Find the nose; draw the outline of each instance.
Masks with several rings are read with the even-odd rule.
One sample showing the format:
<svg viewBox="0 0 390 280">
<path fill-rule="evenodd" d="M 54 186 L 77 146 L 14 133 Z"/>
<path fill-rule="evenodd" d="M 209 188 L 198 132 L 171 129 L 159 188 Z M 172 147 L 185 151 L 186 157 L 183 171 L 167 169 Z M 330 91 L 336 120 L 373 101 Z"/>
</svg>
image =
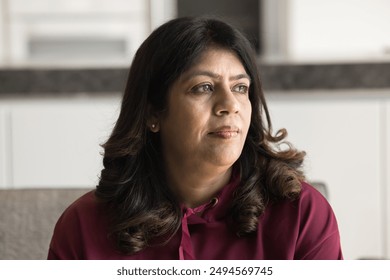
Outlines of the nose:
<svg viewBox="0 0 390 280">
<path fill-rule="evenodd" d="M 215 102 L 213 110 L 216 115 L 219 116 L 225 115 L 234 114 L 239 112 L 239 103 L 236 96 L 234 94 L 228 87 L 221 88 L 218 92 L 214 93 L 215 98 Z"/>
</svg>

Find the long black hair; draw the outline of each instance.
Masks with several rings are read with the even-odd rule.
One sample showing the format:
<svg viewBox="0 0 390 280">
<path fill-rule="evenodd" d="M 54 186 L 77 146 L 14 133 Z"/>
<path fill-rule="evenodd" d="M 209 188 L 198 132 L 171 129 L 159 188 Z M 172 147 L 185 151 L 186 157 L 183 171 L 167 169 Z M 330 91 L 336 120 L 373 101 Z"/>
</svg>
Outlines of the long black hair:
<svg viewBox="0 0 390 280">
<path fill-rule="evenodd" d="M 110 137 L 103 146 L 104 150 L 103 168 L 100 181 L 95 192 L 98 199 L 108 205 L 111 227 L 111 233 L 121 251 L 130 254 L 137 252 L 153 244 L 155 240 L 166 241 L 175 233 L 180 226 L 182 214 L 178 203 L 167 185 L 163 168 L 158 134 L 151 133 L 147 125 L 148 107 L 160 112 L 166 109 L 168 89 L 178 77 L 194 64 L 207 47 L 214 45 L 232 51 L 238 56 L 251 79 L 249 94 L 252 110 L 251 123 L 241 156 L 236 163 L 239 168 L 241 183 L 235 194 L 229 215 L 232 221 L 232 229 L 240 236 L 252 233 L 257 229 L 258 218 L 264 211 L 268 203 L 277 199 L 294 198 L 299 195 L 303 175 L 300 169 L 305 154 L 296 150 L 290 145 L 288 149 L 278 149 L 286 136 L 286 129 L 279 130 L 274 136 L 269 114 L 263 92 L 254 49 L 244 35 L 230 25 L 219 20 L 207 18 L 179 18 L 170 21 L 157 28 L 143 43 L 135 54 L 130 70 L 119 117 Z"/>
</svg>

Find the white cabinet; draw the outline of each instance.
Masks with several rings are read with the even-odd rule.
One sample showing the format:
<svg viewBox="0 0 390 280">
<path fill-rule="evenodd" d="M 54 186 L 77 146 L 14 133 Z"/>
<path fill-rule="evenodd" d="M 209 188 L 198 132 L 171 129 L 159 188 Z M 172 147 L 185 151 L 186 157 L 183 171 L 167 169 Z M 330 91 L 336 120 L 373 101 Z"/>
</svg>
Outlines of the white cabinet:
<svg viewBox="0 0 390 280">
<path fill-rule="evenodd" d="M 307 173 L 308 180 L 323 181 L 329 189 L 329 200 L 337 216 L 345 258 L 350 259 L 380 257 L 384 257 L 386 240 L 385 231 L 386 226 L 383 222 L 385 206 L 382 199 L 383 191 L 381 183 L 381 132 L 381 105 L 379 100 L 366 98 L 360 99 L 355 96 L 340 98 L 336 92 L 322 94 L 313 93 L 302 96 L 291 94 L 270 96 L 269 104 L 275 132 L 278 128 L 286 128 L 289 133 L 288 139 L 298 148 L 307 151 L 307 158 L 305 166 Z"/>
<path fill-rule="evenodd" d="M 16 188 L 35 187 L 87 187 L 92 188 L 96 185 L 102 165 L 101 144 L 107 139 L 114 125 L 118 113 L 119 97 L 110 98 L 81 100 L 34 100 L 19 102 L 14 102 L 8 105 L 11 113 L 10 122 L 12 143 L 11 147 L 12 167 L 12 186 L 7 186 Z"/>
<path fill-rule="evenodd" d="M 0 108 L 0 188 L 5 186 L 6 184 L 6 158 L 7 160 L 6 152 L 7 154 L 6 145 L 6 130 L 5 111 L 1 106 Z"/>
<path fill-rule="evenodd" d="M 386 109 L 384 113 L 386 118 L 385 125 L 385 142 L 384 142 L 386 153 L 384 173 L 384 179 L 386 186 L 387 187 L 385 191 L 386 197 L 386 213 L 384 222 L 387 228 L 385 230 L 387 237 L 387 258 L 390 259 L 390 100 L 387 100 L 386 105 Z"/>
</svg>

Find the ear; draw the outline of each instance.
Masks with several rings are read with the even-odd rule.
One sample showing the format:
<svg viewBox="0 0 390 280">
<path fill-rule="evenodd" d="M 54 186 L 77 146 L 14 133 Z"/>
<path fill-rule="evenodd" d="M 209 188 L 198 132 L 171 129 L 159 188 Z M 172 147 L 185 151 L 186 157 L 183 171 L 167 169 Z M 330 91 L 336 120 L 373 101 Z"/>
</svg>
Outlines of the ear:
<svg viewBox="0 0 390 280">
<path fill-rule="evenodd" d="M 160 118 L 158 113 L 154 110 L 153 106 L 149 105 L 148 104 L 147 113 L 147 126 L 151 132 L 157 133 L 160 129 Z"/>
</svg>

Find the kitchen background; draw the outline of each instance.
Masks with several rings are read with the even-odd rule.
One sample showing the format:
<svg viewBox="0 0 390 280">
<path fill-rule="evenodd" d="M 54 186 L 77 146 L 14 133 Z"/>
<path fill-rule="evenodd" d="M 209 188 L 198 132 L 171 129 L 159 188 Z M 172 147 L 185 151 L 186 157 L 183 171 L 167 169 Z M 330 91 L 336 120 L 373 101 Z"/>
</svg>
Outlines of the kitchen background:
<svg viewBox="0 0 390 280">
<path fill-rule="evenodd" d="M 50 188 L 92 188 L 96 185 L 101 167 L 101 145 L 108 136 L 117 116 L 128 67 L 134 53 L 140 44 L 155 27 L 176 16 L 216 14 L 241 28 L 256 46 L 266 94 L 275 128 L 286 127 L 289 132 L 289 140 L 308 154 L 305 168 L 309 181 L 327 184 L 327 197 L 338 218 L 345 258 L 350 259 L 375 258 L 390 258 L 390 0 L 241 0 L 197 1 L 177 0 L 0 0 L 0 189 Z"/>
</svg>

